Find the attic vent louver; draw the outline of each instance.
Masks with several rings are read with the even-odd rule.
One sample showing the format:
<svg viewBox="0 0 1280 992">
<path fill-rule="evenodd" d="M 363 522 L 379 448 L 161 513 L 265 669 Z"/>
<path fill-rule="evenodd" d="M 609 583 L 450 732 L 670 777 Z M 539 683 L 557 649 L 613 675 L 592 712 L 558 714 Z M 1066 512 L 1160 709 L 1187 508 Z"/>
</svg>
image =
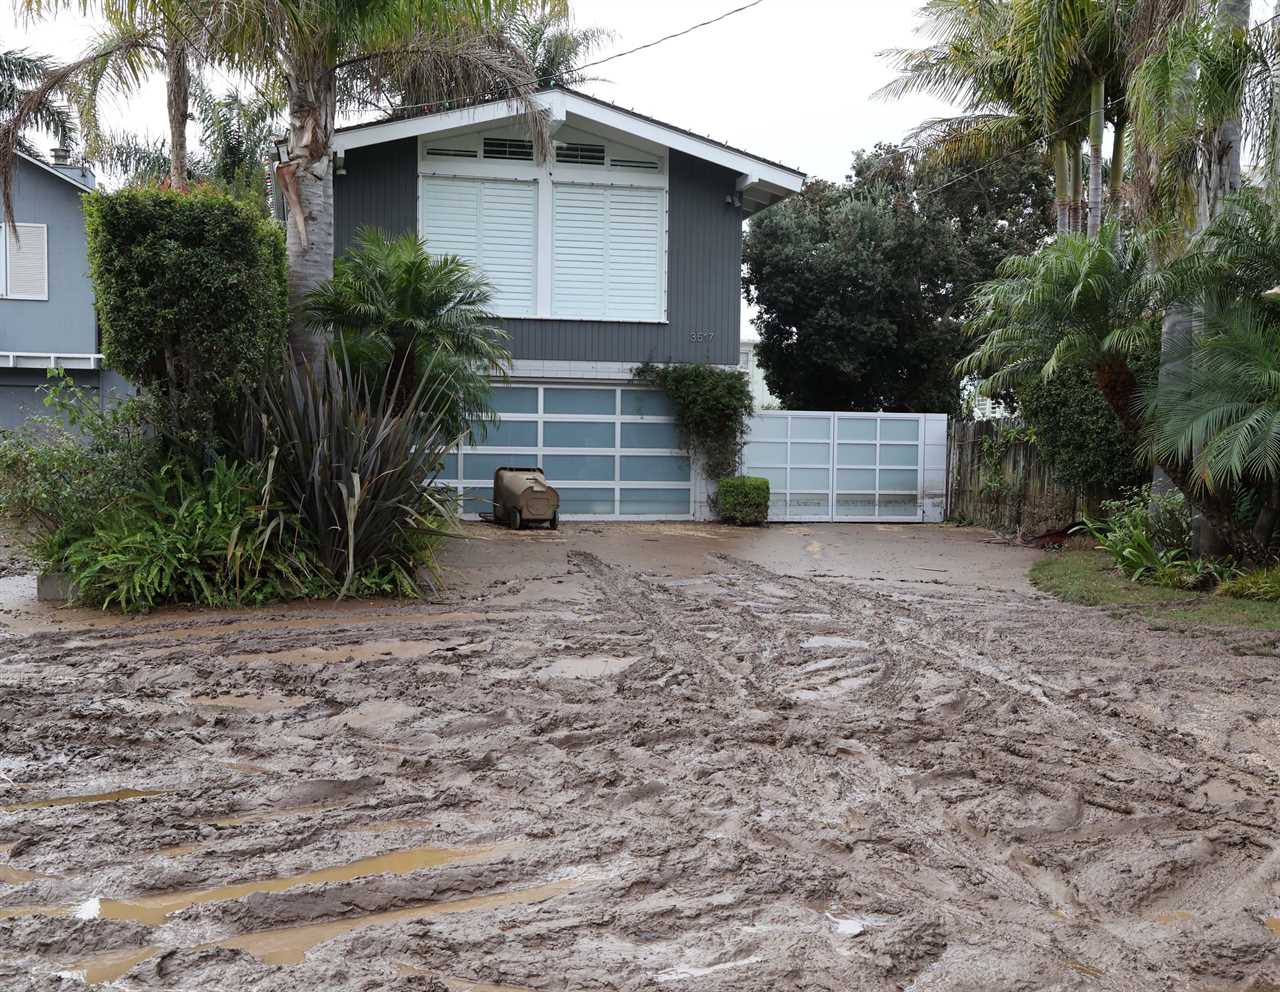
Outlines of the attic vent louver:
<svg viewBox="0 0 1280 992">
<path fill-rule="evenodd" d="M 532 141 L 515 139 L 497 138 L 485 138 L 483 145 L 485 159 L 495 159 L 529 161 L 533 161 L 533 148 Z"/>
<path fill-rule="evenodd" d="M 610 161 L 611 167 L 615 168 L 648 171 L 658 171 L 660 167 L 658 162 L 653 160 L 612 158 Z"/>
<path fill-rule="evenodd" d="M 585 165 L 605 165 L 605 145 L 581 143 L 565 143 L 557 145 L 556 152 L 556 159 L 558 163 Z"/>
<path fill-rule="evenodd" d="M 430 157 L 463 158 L 474 159 L 478 157 L 478 152 L 474 149 L 433 147 L 426 150 L 426 155 Z"/>
</svg>

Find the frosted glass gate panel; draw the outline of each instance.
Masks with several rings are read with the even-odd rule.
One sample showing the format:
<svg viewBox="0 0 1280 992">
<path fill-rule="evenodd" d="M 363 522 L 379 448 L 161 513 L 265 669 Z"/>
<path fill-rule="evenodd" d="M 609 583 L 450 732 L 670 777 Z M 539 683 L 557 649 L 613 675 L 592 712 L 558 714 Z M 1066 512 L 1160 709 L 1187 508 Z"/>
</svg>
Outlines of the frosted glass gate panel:
<svg viewBox="0 0 1280 992">
<path fill-rule="evenodd" d="M 946 415 L 846 413 L 790 411 L 759 413 L 751 419 L 748 442 L 744 450 L 744 473 L 765 478 L 770 482 L 770 519 L 776 521 L 861 521 L 912 522 L 940 521 L 945 513 Z"/>
<path fill-rule="evenodd" d="M 561 517 L 584 519 L 691 519 L 693 510 L 692 467 L 687 453 L 682 449 L 669 400 L 661 391 L 606 385 L 531 385 L 494 387 L 495 423 L 475 426 L 458 452 L 450 456 L 437 482 L 461 493 L 464 515 L 492 512 L 492 481 L 494 470 L 503 466 L 542 466 L 549 483 L 559 491 Z"/>
</svg>

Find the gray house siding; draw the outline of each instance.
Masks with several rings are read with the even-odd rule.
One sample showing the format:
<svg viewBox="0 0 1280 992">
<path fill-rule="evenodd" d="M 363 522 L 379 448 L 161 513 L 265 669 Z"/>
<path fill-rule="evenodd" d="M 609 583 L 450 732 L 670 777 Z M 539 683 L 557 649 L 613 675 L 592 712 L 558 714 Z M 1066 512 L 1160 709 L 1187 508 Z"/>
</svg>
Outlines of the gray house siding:
<svg viewBox="0 0 1280 992">
<path fill-rule="evenodd" d="M 21 428 L 31 416 L 51 416 L 51 411 L 43 405 L 43 393 L 38 389 L 48 381 L 46 369 L 0 369 L 0 430 Z M 135 390 L 131 383 L 110 370 L 93 371 L 92 370 L 67 371 L 68 377 L 96 398 L 99 408 L 134 394 Z"/>
<path fill-rule="evenodd" d="M 510 346 L 516 360 L 603 362 L 703 362 L 735 366 L 739 361 L 742 213 L 733 203 L 737 174 L 680 152 L 670 152 L 668 243 L 668 320 L 664 323 L 601 322 L 543 319 L 509 319 L 502 322 L 512 338 Z M 411 138 L 348 151 L 345 176 L 335 177 L 335 251 L 346 252 L 359 226 L 371 225 L 396 234 L 417 230 L 417 142 Z"/>
<path fill-rule="evenodd" d="M 28 301 L 0 299 L 0 352 L 12 351 L 23 352 L 88 354 L 98 352 L 92 289 L 88 275 L 87 242 L 78 188 L 19 158 L 13 195 L 14 219 L 20 223 L 47 224 L 48 301 Z"/>
</svg>

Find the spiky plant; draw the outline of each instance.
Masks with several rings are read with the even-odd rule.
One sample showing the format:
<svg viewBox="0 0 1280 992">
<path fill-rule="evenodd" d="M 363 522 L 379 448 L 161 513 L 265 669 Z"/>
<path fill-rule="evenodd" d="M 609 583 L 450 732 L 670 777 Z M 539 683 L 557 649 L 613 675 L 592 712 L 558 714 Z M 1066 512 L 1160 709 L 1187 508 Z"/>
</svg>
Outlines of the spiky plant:
<svg viewBox="0 0 1280 992">
<path fill-rule="evenodd" d="M 18 109 L 39 86 L 52 67 L 52 62 L 45 56 L 30 54 L 23 50 L 0 51 L 0 129 L 9 126 Z M 32 157 L 43 158 L 43 154 L 31 140 L 29 130 L 42 131 L 51 134 L 60 146 L 71 147 L 78 136 L 75 119 L 63 96 L 53 89 L 33 102 L 26 116 L 25 125 L 15 129 L 15 149 Z"/>
</svg>

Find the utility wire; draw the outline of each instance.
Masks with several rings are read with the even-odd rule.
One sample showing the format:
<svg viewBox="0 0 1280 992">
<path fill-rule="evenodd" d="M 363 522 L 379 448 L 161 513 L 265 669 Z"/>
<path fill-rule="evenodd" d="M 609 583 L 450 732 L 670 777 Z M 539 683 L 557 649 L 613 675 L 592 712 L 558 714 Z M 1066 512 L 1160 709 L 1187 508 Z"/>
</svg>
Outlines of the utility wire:
<svg viewBox="0 0 1280 992">
<path fill-rule="evenodd" d="M 722 21 L 732 16 L 760 5 L 765 0 L 750 0 L 752 1 L 722 13 L 716 16 L 654 40 L 617 53 L 612 54 L 600 59 L 578 65 L 565 70 L 563 74 L 577 73 L 594 68 L 617 59 L 650 49 L 667 42 L 687 35 L 695 31 Z M 447 104 L 467 103 L 471 99 L 481 99 L 490 94 L 476 94 L 469 97 L 458 97 L 425 103 L 398 105 L 392 110 L 426 109 Z M 534 78 L 531 82 L 538 84 L 554 81 L 561 74 L 557 73 Z"/>
</svg>

